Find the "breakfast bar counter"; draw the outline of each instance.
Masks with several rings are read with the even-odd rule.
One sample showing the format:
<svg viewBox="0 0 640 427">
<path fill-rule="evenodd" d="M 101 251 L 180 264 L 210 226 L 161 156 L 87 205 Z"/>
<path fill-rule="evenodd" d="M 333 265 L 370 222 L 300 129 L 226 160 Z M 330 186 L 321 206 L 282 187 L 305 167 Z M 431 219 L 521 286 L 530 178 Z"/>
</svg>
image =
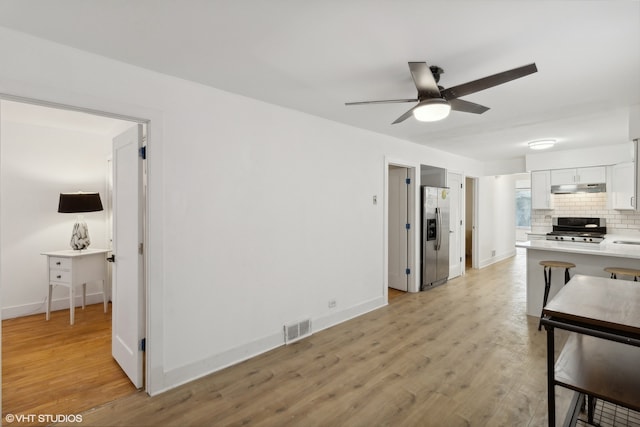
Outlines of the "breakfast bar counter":
<svg viewBox="0 0 640 427">
<path fill-rule="evenodd" d="M 581 400 L 587 397 L 587 416 L 589 425 L 600 425 L 594 422 L 594 398 L 601 399 L 631 410 L 640 411 L 640 372 L 637 367 L 640 356 L 640 314 L 637 309 L 640 304 L 640 287 L 634 282 L 577 275 L 545 306 L 543 323 L 547 332 L 548 419 L 549 427 L 556 427 L 555 385 L 571 389 L 577 393 L 563 425 L 576 425 Z M 556 328 L 572 332 L 556 361 L 554 345 L 554 332 Z"/>
<path fill-rule="evenodd" d="M 534 240 L 523 242 L 518 242 L 515 246 L 527 249 L 527 315 L 539 317 L 541 312 L 544 292 L 544 283 L 543 268 L 539 263 L 540 261 L 553 260 L 573 263 L 577 266 L 570 270 L 571 276 L 578 274 L 600 277 L 609 277 L 609 273 L 603 270 L 607 267 L 618 267 L 640 269 L 640 237 L 632 237 L 621 235 L 607 234 L 605 240 L 600 243 L 586 243 L 543 240 Z M 564 286 L 564 275 L 558 272 L 554 272 L 549 296 L 549 300 Z M 615 242 L 628 242 L 626 243 L 613 243 Z"/>
<path fill-rule="evenodd" d="M 636 237 L 631 237 L 624 235 L 607 235 L 604 241 L 600 243 L 594 243 L 572 242 L 549 240 L 534 240 L 523 242 L 517 242 L 516 246 L 521 247 L 556 252 L 562 252 L 619 257 L 624 258 L 640 259 L 640 236 Z"/>
</svg>

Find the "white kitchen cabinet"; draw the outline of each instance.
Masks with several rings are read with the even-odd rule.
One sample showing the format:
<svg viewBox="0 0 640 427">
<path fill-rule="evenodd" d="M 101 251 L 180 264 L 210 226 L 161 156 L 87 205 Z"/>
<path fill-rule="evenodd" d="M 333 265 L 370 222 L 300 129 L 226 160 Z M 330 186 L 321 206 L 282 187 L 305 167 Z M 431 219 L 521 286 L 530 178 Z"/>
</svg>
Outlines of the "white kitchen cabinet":
<svg viewBox="0 0 640 427">
<path fill-rule="evenodd" d="M 613 208 L 619 210 L 631 210 L 635 209 L 635 166 L 634 162 L 626 162 L 624 163 L 614 165 L 612 169 L 612 180 L 611 187 Z"/>
<path fill-rule="evenodd" d="M 575 183 L 576 169 L 560 169 L 556 170 L 551 170 L 551 185 L 560 185 L 573 184 Z"/>
<path fill-rule="evenodd" d="M 606 167 L 602 166 L 595 167 L 580 168 L 568 169 L 551 170 L 551 185 L 561 185 L 576 184 L 580 183 L 584 184 L 605 183 L 606 181 Z"/>
<path fill-rule="evenodd" d="M 634 176 L 633 184 L 634 208 L 635 211 L 639 211 L 638 204 L 638 197 L 640 190 L 640 160 L 639 151 L 640 139 L 635 139 L 633 140 Z"/>
<path fill-rule="evenodd" d="M 533 171 L 531 174 L 531 195 L 532 209 L 552 209 L 551 188 L 551 171 Z"/>
</svg>

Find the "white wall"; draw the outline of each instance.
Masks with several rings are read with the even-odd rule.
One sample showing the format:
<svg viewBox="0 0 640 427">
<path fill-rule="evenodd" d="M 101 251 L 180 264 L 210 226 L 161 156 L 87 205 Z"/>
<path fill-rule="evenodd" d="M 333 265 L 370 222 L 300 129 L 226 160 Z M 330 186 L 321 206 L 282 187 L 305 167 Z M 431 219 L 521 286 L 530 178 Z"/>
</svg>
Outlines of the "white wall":
<svg viewBox="0 0 640 427">
<path fill-rule="evenodd" d="M 479 210 L 478 214 L 479 264 L 481 268 L 515 254 L 515 181 L 519 175 L 503 175 L 499 176 L 480 177 L 479 182 Z"/>
<path fill-rule="evenodd" d="M 630 108 L 629 117 L 629 140 L 640 139 L 640 104 L 636 104 Z"/>
<path fill-rule="evenodd" d="M 0 57 L 11 58 L 0 69 L 0 92 L 57 102 L 150 119 L 148 149 L 148 281 L 148 392 L 154 394 L 282 344 L 282 325 L 310 317 L 316 331 L 383 305 L 385 280 L 383 272 L 385 235 L 383 220 L 385 157 L 459 170 L 478 177 L 484 166 L 476 161 L 339 124 L 102 58 L 0 28 Z M 338 301 L 334 309 L 327 308 L 329 298 Z M 372 203 L 372 195 L 378 195 L 378 205 Z"/>
<path fill-rule="evenodd" d="M 514 159 L 486 162 L 485 165 L 484 174 L 482 174 L 486 176 L 493 175 L 507 175 L 521 173 L 526 171 L 526 165 L 525 158 L 518 158 Z"/>
<path fill-rule="evenodd" d="M 76 215 L 57 213 L 59 193 L 80 191 L 99 192 L 104 204 L 107 172 L 106 158 L 111 148 L 110 140 L 90 133 L 4 121 L 0 125 L 0 246 L 3 250 L 0 254 L 0 282 L 2 297 L 2 319 L 44 312 L 44 303 L 47 293 L 48 276 L 47 259 L 39 253 L 46 251 L 70 249 L 69 242 Z M 93 248 L 106 247 L 105 211 L 84 214 L 88 226 Z M 68 308 L 68 288 L 56 287 L 53 294 L 53 308 Z M 103 301 L 100 284 L 87 284 L 88 303 Z"/>
</svg>

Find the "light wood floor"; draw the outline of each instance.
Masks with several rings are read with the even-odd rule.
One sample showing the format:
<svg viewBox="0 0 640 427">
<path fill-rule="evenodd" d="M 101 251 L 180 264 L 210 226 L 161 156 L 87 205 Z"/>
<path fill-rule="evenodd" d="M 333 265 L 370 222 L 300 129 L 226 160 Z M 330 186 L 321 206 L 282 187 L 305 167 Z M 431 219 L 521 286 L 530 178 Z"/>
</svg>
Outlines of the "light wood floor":
<svg viewBox="0 0 640 427">
<path fill-rule="evenodd" d="M 525 272 L 524 253 L 518 256 L 481 270 L 469 271 L 465 277 L 452 280 L 448 284 L 417 294 L 409 294 L 393 299 L 388 306 L 313 335 L 305 340 L 272 351 L 152 398 L 141 392 L 83 413 L 83 426 L 305 426 L 432 426 L 445 427 L 468 426 L 546 426 L 546 396 L 545 333 L 537 331 L 537 319 L 525 316 Z M 567 337 L 557 335 L 559 349 Z"/>
<path fill-rule="evenodd" d="M 398 290 L 393 288 L 388 288 L 388 301 L 391 302 L 394 300 L 394 299 L 407 294 L 407 292 Z"/>
<path fill-rule="evenodd" d="M 111 356 L 111 310 L 105 314 L 101 303 L 87 306 L 84 310 L 76 308 L 74 326 L 69 325 L 69 310 L 53 311 L 49 322 L 45 321 L 45 314 L 4 320 L 2 324 L 2 401 L 3 425 L 8 425 L 3 417 L 7 414 L 75 414 L 137 391 Z M 21 426 L 41 424 L 35 420 L 31 423 L 25 422 L 13 423 Z"/>
</svg>

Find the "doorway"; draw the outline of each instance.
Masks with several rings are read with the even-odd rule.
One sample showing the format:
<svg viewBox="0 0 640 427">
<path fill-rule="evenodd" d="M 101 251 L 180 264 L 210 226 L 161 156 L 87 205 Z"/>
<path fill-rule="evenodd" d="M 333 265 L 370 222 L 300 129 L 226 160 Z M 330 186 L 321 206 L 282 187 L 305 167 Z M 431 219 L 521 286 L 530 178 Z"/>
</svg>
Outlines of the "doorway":
<svg viewBox="0 0 640 427">
<path fill-rule="evenodd" d="M 36 266 L 44 263 L 39 254 L 42 250 L 56 249 L 65 249 L 71 229 L 66 218 L 61 218 L 50 205 L 52 196 L 57 199 L 56 191 L 65 191 L 64 184 L 93 182 L 96 186 L 97 179 L 89 180 L 85 168 L 103 171 L 101 176 L 103 187 L 99 189 L 102 194 L 106 205 L 111 195 L 108 189 L 107 156 L 101 155 L 96 159 L 89 161 L 88 157 L 79 154 L 80 161 L 75 162 L 65 174 L 48 165 L 55 162 L 47 157 L 46 150 L 41 150 L 35 145 L 31 148 L 34 154 L 29 160 L 35 165 L 33 169 L 18 168 L 22 176 L 15 174 L 16 165 L 11 163 L 11 158 L 14 152 L 3 150 L 3 198 L 6 198 L 4 189 L 20 186 L 14 193 L 24 192 L 29 198 L 38 200 L 41 210 L 31 224 L 31 229 L 37 228 L 38 218 L 43 220 L 41 231 L 37 232 L 36 247 L 28 247 L 29 236 L 15 236 L 14 242 L 20 242 L 20 246 L 28 255 L 23 262 Z M 113 127 L 109 137 L 105 137 L 108 151 L 112 153 L 112 137 L 124 129 L 142 123 L 146 127 L 148 123 L 137 119 L 86 111 L 75 108 L 49 104 L 33 100 L 21 99 L 0 94 L 0 119 L 6 119 L 9 113 L 8 103 L 18 104 L 18 109 L 28 110 L 22 121 L 13 116 L 13 121 L 20 124 L 13 126 L 2 126 L 5 139 L 21 132 L 27 132 L 29 138 L 35 141 L 40 134 L 42 144 L 52 143 L 47 134 L 60 134 L 59 150 L 62 156 L 75 154 L 70 151 L 76 149 L 81 145 L 70 146 L 68 139 L 73 139 L 75 134 L 90 135 L 92 126 L 100 127 L 110 122 Z M 93 247 L 101 247 L 111 249 L 108 231 L 108 219 L 99 225 L 100 220 L 94 220 L 90 225 Z M 7 317 L 17 317 L 39 312 L 45 302 L 22 303 L 6 308 L 8 298 L 3 298 L 3 315 L 8 313 Z M 8 283 L 19 283 L 19 277 L 15 276 L 8 277 L 7 264 L 14 261 L 6 259 L 6 254 L 15 253 L 13 242 L 9 250 L 3 246 L 2 291 L 5 297 L 14 297 Z M 30 268 L 36 274 L 36 280 L 26 279 L 21 281 L 35 284 L 32 293 L 42 292 L 39 288 L 45 289 L 40 276 L 44 268 Z M 63 119 L 72 115 L 78 117 L 82 116 L 74 126 L 79 126 L 83 129 L 71 129 L 69 123 L 62 123 Z M 142 197 L 137 204 L 137 208 L 142 211 L 146 205 L 146 180 L 142 189 Z M 88 305 L 97 297 L 102 298 L 102 293 L 91 292 L 87 283 L 87 293 Z M 9 204 L 5 199 L 0 204 L 6 209 L 13 205 L 24 210 L 24 206 L 18 204 L 15 197 Z M 4 220 L 1 228 L 4 244 L 11 228 Z M 142 293 L 145 277 L 140 277 L 135 282 Z M 78 376 L 80 382 L 87 376 L 95 375 L 95 373 L 86 373 Z M 36 127 L 46 128 L 48 132 L 34 131 Z M 5 148 L 4 139 L 0 137 L 0 148 Z M 112 304 L 108 314 L 113 314 L 116 305 Z M 43 181 L 52 185 L 37 188 Z M 7 169 L 13 169 L 14 175 L 7 176 Z M 28 294 L 22 301 L 34 300 Z M 63 312 L 68 316 L 68 302 Z M 141 318 L 144 311 L 139 306 L 138 310 Z M 66 325 L 69 331 L 73 332 L 73 326 Z M 73 188 L 73 190 L 88 190 L 85 188 Z M 105 393 L 104 398 L 108 401 L 110 396 Z M 146 242 L 146 233 L 141 239 Z M 113 349 L 108 349 L 109 358 Z M 97 150 L 89 150 L 94 155 Z M 52 300 L 56 304 L 55 294 Z M 134 251 L 138 251 L 137 243 Z M 87 144 L 96 142 L 91 140 Z M 28 190 L 24 186 L 31 186 Z M 142 352 L 140 358 L 144 357 Z"/>
<path fill-rule="evenodd" d="M 400 294 L 407 292 L 416 292 L 415 249 L 416 240 L 415 235 L 417 228 L 415 211 L 416 207 L 415 198 L 415 167 L 400 163 L 387 163 L 386 205 L 386 237 L 385 241 L 387 260 L 385 280 L 388 300 L 392 299 Z"/>
<path fill-rule="evenodd" d="M 409 280 L 407 271 L 409 262 L 408 258 L 409 246 L 409 229 L 406 224 L 410 224 L 408 216 L 408 203 L 409 193 L 408 176 L 409 172 L 407 168 L 398 166 L 390 165 L 388 172 L 389 179 L 388 194 L 388 287 L 400 291 L 407 292 Z"/>
<path fill-rule="evenodd" d="M 465 190 L 464 194 L 465 202 L 465 237 L 464 241 L 465 265 L 465 269 L 478 268 L 477 263 L 477 226 L 476 228 L 477 218 L 476 214 L 477 210 L 477 178 L 465 177 Z"/>
</svg>

